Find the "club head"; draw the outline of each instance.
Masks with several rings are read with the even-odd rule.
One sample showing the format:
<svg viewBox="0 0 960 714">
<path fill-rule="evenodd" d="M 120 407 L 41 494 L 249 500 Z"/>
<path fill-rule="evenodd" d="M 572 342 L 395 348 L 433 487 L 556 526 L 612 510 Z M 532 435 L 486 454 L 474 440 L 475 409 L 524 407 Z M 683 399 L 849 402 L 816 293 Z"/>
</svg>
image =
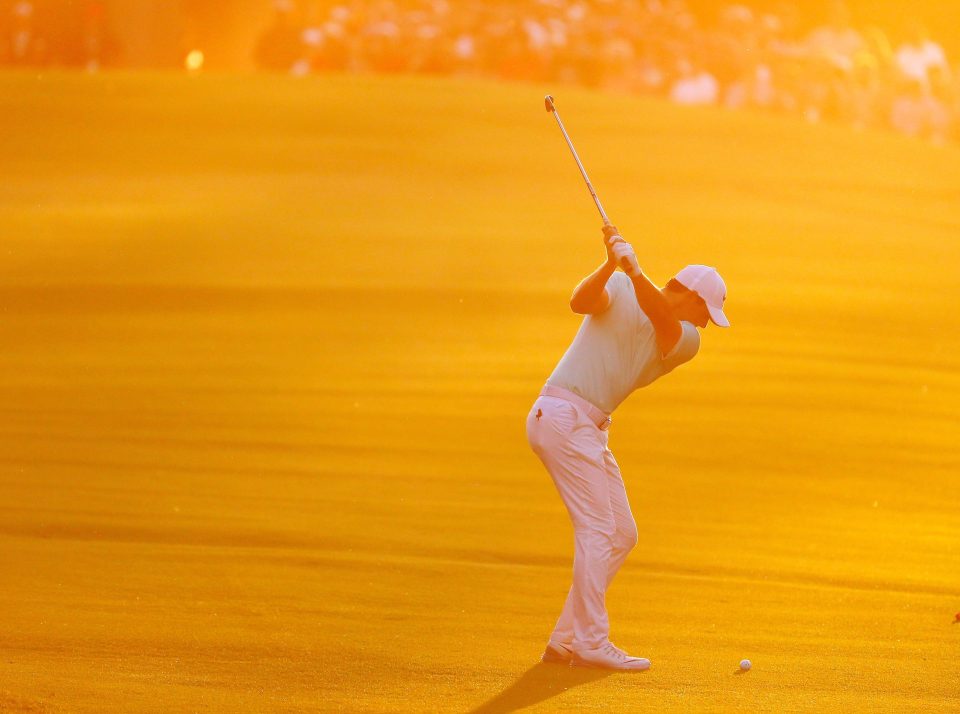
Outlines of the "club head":
<svg viewBox="0 0 960 714">
<path fill-rule="evenodd" d="M 544 99 L 546 111 L 549 112 L 554 112 L 554 98 L 550 95 L 546 95 Z"/>
</svg>

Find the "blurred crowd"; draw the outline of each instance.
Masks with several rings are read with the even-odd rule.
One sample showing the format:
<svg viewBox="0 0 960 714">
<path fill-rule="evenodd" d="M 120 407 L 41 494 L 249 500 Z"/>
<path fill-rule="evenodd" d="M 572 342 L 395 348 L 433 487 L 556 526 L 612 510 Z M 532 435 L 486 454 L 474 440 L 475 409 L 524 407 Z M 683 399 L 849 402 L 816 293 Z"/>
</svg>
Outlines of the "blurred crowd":
<svg viewBox="0 0 960 714">
<path fill-rule="evenodd" d="M 857 25 L 842 0 L 826 0 L 822 20 L 812 24 L 797 1 L 766 2 L 764 12 L 740 3 L 725 4 L 705 18 L 692 11 L 685 0 L 273 0 L 273 17 L 257 39 L 253 58 L 260 68 L 302 75 L 331 71 L 461 75 L 582 85 L 635 94 L 659 95 L 684 105 L 712 105 L 796 114 L 811 122 L 840 121 L 857 128 L 888 128 L 938 143 L 960 140 L 960 67 L 952 65 L 946 51 L 919 21 L 892 29 Z M 0 66 L 74 65 L 91 71 L 124 64 L 120 39 L 111 30 L 107 0 L 0 0 Z"/>
<path fill-rule="evenodd" d="M 919 21 L 901 28 L 895 38 L 882 28 L 856 26 L 845 3 L 832 1 L 821 25 L 804 27 L 797 3 L 781 2 L 775 11 L 758 12 L 745 4 L 728 4 L 710 19 L 700 18 L 680 0 L 276 0 L 273 23 L 262 32 L 254 53 L 259 67 L 301 75 L 329 71 L 467 75 L 556 83 L 572 83 L 630 93 L 659 95 L 683 105 L 716 105 L 732 109 L 749 108 L 800 115 L 810 122 L 840 121 L 857 128 L 887 128 L 940 143 L 960 140 L 960 71 L 951 65 L 943 48 Z"/>
<path fill-rule="evenodd" d="M 120 45 L 118 39 L 110 29 L 106 2 L 102 0 L 75 0 L 65 3 L 39 3 L 34 0 L 0 0 L 0 66 L 42 66 L 46 65 L 77 66 L 92 70 L 115 64 L 120 57 Z"/>
</svg>

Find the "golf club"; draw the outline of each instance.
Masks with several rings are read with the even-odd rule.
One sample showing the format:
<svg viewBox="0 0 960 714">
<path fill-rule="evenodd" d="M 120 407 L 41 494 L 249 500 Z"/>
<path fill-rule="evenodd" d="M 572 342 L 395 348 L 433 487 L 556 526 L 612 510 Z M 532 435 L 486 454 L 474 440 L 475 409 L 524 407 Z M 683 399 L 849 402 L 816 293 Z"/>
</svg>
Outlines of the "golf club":
<svg viewBox="0 0 960 714">
<path fill-rule="evenodd" d="M 611 225 L 611 224 L 593 187 L 582 163 L 564 126 L 555 107 L 554 98 L 550 95 L 546 95 L 544 100 L 546 111 L 553 114 L 571 152 L 605 225 Z M 629 262 L 625 259 L 621 261 L 621 266 L 626 272 L 629 266 Z"/>
</svg>

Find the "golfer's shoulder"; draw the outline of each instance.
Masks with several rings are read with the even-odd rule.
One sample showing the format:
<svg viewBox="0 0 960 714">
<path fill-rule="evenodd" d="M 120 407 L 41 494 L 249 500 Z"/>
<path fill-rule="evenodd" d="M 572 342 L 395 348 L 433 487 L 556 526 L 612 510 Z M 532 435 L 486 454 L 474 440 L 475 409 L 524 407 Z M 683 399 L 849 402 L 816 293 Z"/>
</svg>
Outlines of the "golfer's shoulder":
<svg viewBox="0 0 960 714">
<path fill-rule="evenodd" d="M 628 275 L 622 272 L 618 271 L 613 273 L 606 284 L 606 289 L 612 301 L 613 301 L 624 295 L 632 295 L 633 291 L 632 283 Z"/>
<path fill-rule="evenodd" d="M 598 297 L 597 303 L 586 313 L 597 316 L 604 315 L 603 322 L 609 321 L 609 314 L 618 315 L 622 319 L 623 304 L 627 304 L 623 298 L 626 290 L 632 290 L 629 279 L 624 273 L 614 273 L 607 281 L 602 292 Z M 575 313 L 581 311 L 574 309 Z"/>
<path fill-rule="evenodd" d="M 672 366 L 676 366 L 688 361 L 694 357 L 699 350 L 700 342 L 700 335 L 695 325 L 689 322 L 680 321 L 681 334 L 676 343 L 668 353 L 663 357 L 663 361 Z"/>
<path fill-rule="evenodd" d="M 607 295 L 607 307 L 616 307 L 615 313 L 622 315 L 624 310 L 628 311 L 639 306 L 633 296 L 633 283 L 630 282 L 630 277 L 626 274 L 618 271 L 611 276 L 603 290 Z"/>
</svg>

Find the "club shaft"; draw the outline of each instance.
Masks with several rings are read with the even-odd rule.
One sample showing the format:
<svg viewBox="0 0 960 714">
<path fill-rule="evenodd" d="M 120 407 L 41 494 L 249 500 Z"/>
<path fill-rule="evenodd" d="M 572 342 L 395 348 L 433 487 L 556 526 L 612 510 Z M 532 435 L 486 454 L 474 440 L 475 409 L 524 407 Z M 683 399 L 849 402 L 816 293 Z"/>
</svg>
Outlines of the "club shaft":
<svg viewBox="0 0 960 714">
<path fill-rule="evenodd" d="M 590 181 L 586 171 L 565 128 L 554 105 L 552 112 L 577 165 L 604 223 L 609 226 L 610 222 L 596 193 Z"/>
<path fill-rule="evenodd" d="M 612 225 L 607 216 L 582 163 L 556 109 L 552 96 L 546 98 L 548 110 L 553 114 L 583 178 L 605 225 Z M 626 273 L 630 274 L 630 261 L 625 257 L 620 260 L 620 266 Z"/>
</svg>

